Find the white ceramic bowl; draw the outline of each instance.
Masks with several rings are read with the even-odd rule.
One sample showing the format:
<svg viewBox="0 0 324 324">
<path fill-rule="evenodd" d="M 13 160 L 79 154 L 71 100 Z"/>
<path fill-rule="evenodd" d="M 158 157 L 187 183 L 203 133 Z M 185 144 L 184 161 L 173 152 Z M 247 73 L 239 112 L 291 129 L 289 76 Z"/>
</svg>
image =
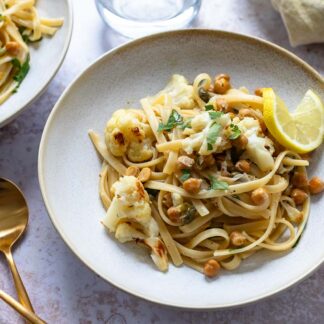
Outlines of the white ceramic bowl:
<svg viewBox="0 0 324 324">
<path fill-rule="evenodd" d="M 64 93 L 50 115 L 43 134 L 39 155 L 39 177 L 42 193 L 50 216 L 56 229 L 74 253 L 91 269 L 103 278 L 123 290 L 148 300 L 167 305 L 197 309 L 211 309 L 228 307 L 252 302 L 279 292 L 304 278 L 324 261 L 324 218 L 321 211 L 324 201 L 319 198 L 313 200 L 309 222 L 305 232 L 297 247 L 287 254 L 261 252 L 246 260 L 238 270 L 231 272 L 223 271 L 216 280 L 207 280 L 200 274 L 186 267 L 176 268 L 172 266 L 166 274 L 157 271 L 146 253 L 132 244 L 120 244 L 106 233 L 99 221 L 104 216 L 104 210 L 98 197 L 98 175 L 100 168 L 99 160 L 87 134 L 89 127 L 102 133 L 108 118 L 115 109 L 127 106 L 139 106 L 138 100 L 161 89 L 173 73 L 180 73 L 192 80 L 198 73 L 205 72 L 212 74 L 224 72 L 230 74 L 235 86 L 245 86 L 252 90 L 258 87 L 271 86 L 283 97 L 289 106 L 294 107 L 309 87 L 323 96 L 323 80 L 314 70 L 291 53 L 264 41 L 232 33 L 207 30 L 184 30 L 158 34 L 134 41 L 105 54 L 80 75 Z M 324 171 L 320 166 L 324 161 L 319 149 L 313 160 L 310 172 L 324 177 Z"/>
<path fill-rule="evenodd" d="M 0 105 L 0 127 L 5 125 L 13 119 L 20 113 L 34 100 L 44 91 L 49 83 L 55 75 L 63 61 L 69 46 L 72 33 L 73 17 L 71 0 L 38 0 L 36 6 L 41 16 L 52 18 L 60 17 L 64 17 L 64 24 L 53 37 L 44 37 L 41 42 L 35 44 L 30 46 L 30 70 L 26 77 L 19 88 L 17 93 L 13 95 L 6 101 Z"/>
</svg>

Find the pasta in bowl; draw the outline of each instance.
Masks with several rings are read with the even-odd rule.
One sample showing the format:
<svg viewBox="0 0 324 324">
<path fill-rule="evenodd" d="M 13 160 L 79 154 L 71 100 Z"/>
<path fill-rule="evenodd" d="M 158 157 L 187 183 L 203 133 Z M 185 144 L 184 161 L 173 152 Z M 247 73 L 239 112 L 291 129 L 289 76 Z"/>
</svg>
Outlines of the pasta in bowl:
<svg viewBox="0 0 324 324">
<path fill-rule="evenodd" d="M 114 233 L 116 239 L 123 243 L 133 241 L 150 249 L 152 260 L 160 271 L 167 271 L 170 260 L 176 266 L 184 264 L 210 277 L 217 275 L 220 269 L 234 270 L 239 267 L 242 261 L 262 249 L 278 252 L 291 250 L 298 242 L 307 222 L 310 202 L 309 195 L 321 192 L 324 188 L 324 183 L 317 177 L 307 180 L 306 168 L 309 164 L 309 155 L 302 155 L 280 144 L 269 130 L 264 120 L 263 111 L 264 100 L 263 89 L 257 89 L 253 95 L 244 87 L 238 89 L 232 88 L 229 75 L 223 74 L 216 76 L 213 82 L 208 74 L 202 73 L 190 84 L 182 75 L 173 75 L 166 87 L 155 95 L 141 100 L 142 109 L 121 109 L 116 111 L 106 125 L 104 140 L 94 131 L 89 131 L 90 137 L 103 161 L 100 177 L 100 197 L 107 212 L 101 223 L 109 232 Z"/>
</svg>

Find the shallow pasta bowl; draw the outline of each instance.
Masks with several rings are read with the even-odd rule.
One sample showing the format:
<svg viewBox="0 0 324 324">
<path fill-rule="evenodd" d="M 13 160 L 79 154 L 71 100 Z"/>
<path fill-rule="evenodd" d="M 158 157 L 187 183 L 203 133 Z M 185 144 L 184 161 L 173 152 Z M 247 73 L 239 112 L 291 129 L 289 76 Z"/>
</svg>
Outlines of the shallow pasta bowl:
<svg viewBox="0 0 324 324">
<path fill-rule="evenodd" d="M 0 128 L 8 123 L 16 117 L 45 90 L 49 83 L 55 75 L 63 62 L 65 56 L 69 47 L 72 33 L 73 18 L 72 11 L 72 5 L 71 0 L 58 0 L 54 1 L 48 0 L 38 0 L 36 4 L 40 17 L 55 18 L 64 18 L 64 22 L 63 26 L 59 28 L 55 35 L 51 37 L 44 37 L 41 42 L 29 45 L 30 53 L 30 70 L 20 86 L 17 92 L 9 97 L 4 103 L 0 105 Z"/>
<path fill-rule="evenodd" d="M 289 106 L 295 107 L 307 89 L 311 88 L 323 96 L 324 87 L 323 80 L 312 68 L 292 54 L 268 42 L 232 33 L 208 30 L 184 30 L 153 35 L 128 43 L 102 56 L 77 78 L 61 97 L 50 115 L 43 134 L 39 155 L 39 179 L 44 200 L 53 223 L 65 242 L 84 263 L 101 277 L 125 291 L 148 300 L 167 305 L 195 309 L 216 309 L 246 304 L 274 294 L 302 280 L 324 261 L 323 239 L 324 219 L 320 213 L 321 199 L 312 201 L 311 214 L 307 228 L 298 245 L 289 254 L 258 253 L 243 262 L 240 268 L 232 272 L 223 271 L 216 280 L 207 280 L 200 274 L 186 267 L 176 268 L 172 266 L 166 274 L 157 271 L 146 253 L 132 244 L 120 244 L 107 234 L 100 223 L 104 211 L 98 196 L 98 174 L 100 170 L 100 163 L 87 133 L 89 128 L 102 132 L 108 119 L 114 110 L 123 107 L 138 107 L 140 98 L 153 94 L 162 89 L 173 73 L 184 74 L 190 81 L 199 73 L 206 72 L 211 75 L 226 73 L 231 75 L 234 86 L 245 86 L 252 90 L 258 87 L 271 86 L 284 98 Z M 311 174 L 324 176 L 324 170 L 319 168 L 323 158 L 319 149 L 309 170 Z"/>
</svg>

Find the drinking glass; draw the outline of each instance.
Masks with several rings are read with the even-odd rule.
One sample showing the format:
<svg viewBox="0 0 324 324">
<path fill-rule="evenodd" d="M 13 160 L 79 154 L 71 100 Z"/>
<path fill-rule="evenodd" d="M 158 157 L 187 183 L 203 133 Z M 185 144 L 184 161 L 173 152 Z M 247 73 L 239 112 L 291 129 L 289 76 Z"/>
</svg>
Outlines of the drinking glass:
<svg viewBox="0 0 324 324">
<path fill-rule="evenodd" d="M 188 26 L 198 13 L 201 5 L 201 0 L 96 0 L 97 8 L 101 16 L 106 23 L 121 34 L 130 38 L 134 38 L 157 32 L 181 28 Z"/>
</svg>

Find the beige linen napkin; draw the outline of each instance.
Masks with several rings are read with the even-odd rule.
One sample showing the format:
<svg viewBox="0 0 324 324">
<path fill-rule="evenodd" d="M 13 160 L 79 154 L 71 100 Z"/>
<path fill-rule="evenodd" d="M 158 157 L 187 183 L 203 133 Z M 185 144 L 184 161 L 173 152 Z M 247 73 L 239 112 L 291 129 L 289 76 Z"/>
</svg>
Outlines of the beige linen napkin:
<svg viewBox="0 0 324 324">
<path fill-rule="evenodd" d="M 324 0 L 271 0 L 274 7 L 280 13 L 286 27 L 289 36 L 289 40 L 292 46 L 295 46 L 313 43 L 319 43 L 324 42 Z"/>
</svg>

